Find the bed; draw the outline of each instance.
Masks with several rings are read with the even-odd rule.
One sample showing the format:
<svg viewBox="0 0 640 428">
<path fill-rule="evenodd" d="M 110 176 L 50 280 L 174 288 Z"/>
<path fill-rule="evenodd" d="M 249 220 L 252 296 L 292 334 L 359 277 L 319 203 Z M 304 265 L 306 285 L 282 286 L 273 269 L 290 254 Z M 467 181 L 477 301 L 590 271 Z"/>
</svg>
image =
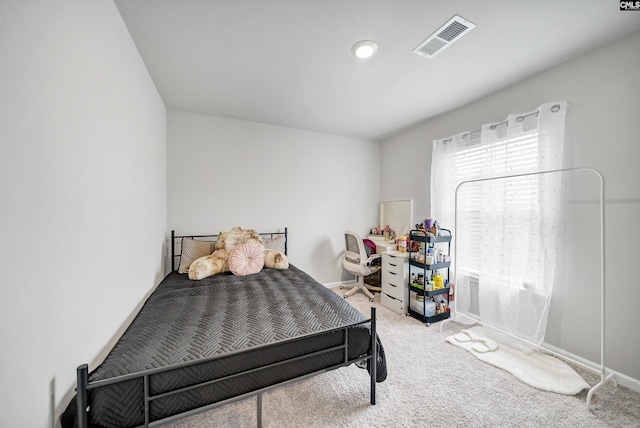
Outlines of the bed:
<svg viewBox="0 0 640 428">
<path fill-rule="evenodd" d="M 249 397 L 257 396 L 258 426 L 261 426 L 262 393 L 278 386 L 352 364 L 366 368 L 370 377 L 370 403 L 376 404 L 375 384 L 386 379 L 386 362 L 383 349 L 375 329 L 375 307 L 371 307 L 371 317 L 367 319 L 347 302 L 293 265 L 286 269 L 264 269 L 256 274 L 244 276 L 223 273 L 198 281 L 192 281 L 175 269 L 183 239 L 216 241 L 216 235 L 178 236 L 172 231 L 172 271 L 149 297 L 131 324 L 103 362 L 89 374 L 86 363 L 77 368 L 77 394 L 61 418 L 62 427 L 124 427 L 153 426 Z M 285 254 L 288 236 L 286 228 L 284 232 L 261 233 L 265 241 L 283 236 Z"/>
</svg>

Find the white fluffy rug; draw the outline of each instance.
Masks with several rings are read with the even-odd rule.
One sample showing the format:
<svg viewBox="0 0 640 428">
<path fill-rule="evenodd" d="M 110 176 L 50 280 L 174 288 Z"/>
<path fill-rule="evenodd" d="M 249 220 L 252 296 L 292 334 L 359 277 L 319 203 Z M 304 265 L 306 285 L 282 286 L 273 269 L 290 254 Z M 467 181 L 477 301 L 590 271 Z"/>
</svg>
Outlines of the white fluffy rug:
<svg viewBox="0 0 640 428">
<path fill-rule="evenodd" d="M 525 352 L 503 343 L 499 343 L 486 335 L 483 327 L 477 326 L 447 337 L 446 341 L 469 352 L 477 358 L 482 361 L 507 371 L 523 382 L 539 389 L 569 395 L 575 395 L 585 389 L 590 388 L 589 384 L 568 365 L 564 362 L 552 356 L 533 351 Z"/>
</svg>

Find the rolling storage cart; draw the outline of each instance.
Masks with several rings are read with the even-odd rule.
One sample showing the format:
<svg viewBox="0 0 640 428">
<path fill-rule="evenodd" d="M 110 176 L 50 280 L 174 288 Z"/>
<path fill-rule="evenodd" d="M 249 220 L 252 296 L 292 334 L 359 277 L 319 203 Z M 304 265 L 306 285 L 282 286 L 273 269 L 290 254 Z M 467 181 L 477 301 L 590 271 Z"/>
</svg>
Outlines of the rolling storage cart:
<svg viewBox="0 0 640 428">
<path fill-rule="evenodd" d="M 449 298 L 449 271 L 451 263 L 450 258 L 451 236 L 437 236 L 427 235 L 423 230 L 412 230 L 410 234 L 409 249 L 409 277 L 408 281 L 409 297 L 409 303 L 406 313 L 423 322 L 428 326 L 432 323 L 446 319 L 450 317 Z M 441 252 L 443 260 L 437 261 L 436 248 Z M 446 246 L 446 252 L 441 251 Z M 448 244 L 438 246 L 439 243 Z"/>
</svg>

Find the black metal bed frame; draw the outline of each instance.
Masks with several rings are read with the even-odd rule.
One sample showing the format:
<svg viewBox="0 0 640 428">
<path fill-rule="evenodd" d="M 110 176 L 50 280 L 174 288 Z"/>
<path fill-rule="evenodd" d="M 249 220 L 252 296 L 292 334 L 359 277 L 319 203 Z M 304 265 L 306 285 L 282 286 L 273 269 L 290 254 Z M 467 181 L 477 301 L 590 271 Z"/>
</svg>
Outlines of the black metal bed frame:
<svg viewBox="0 0 640 428">
<path fill-rule="evenodd" d="M 77 369 L 77 426 L 81 428 L 89 428 L 89 409 L 88 392 L 93 389 L 112 384 L 141 378 L 144 386 L 144 415 L 145 423 L 141 427 L 151 427 L 255 396 L 257 400 L 257 427 L 262 428 L 262 394 L 275 388 L 294 382 L 306 379 L 325 372 L 360 362 L 367 362 L 370 378 L 370 404 L 376 405 L 377 352 L 376 333 L 376 308 L 372 305 L 370 319 L 344 326 L 263 345 L 249 349 L 207 358 L 129 374 L 92 382 L 88 381 L 89 373 L 87 364 L 80 365 Z M 252 374 L 288 363 L 332 352 L 342 350 L 345 356 L 341 363 L 291 379 L 268 386 L 234 397 L 214 402 L 207 405 L 152 421 L 150 419 L 150 403 L 155 400 L 197 389 L 248 374 Z M 165 372 L 217 360 L 274 346 L 335 332 L 342 332 L 342 343 L 332 347 L 291 358 L 287 358 L 264 366 L 251 369 L 155 395 L 150 394 L 150 377 Z M 349 359 L 349 329 L 365 324 L 370 324 L 370 352 L 353 359 Z M 179 236 L 171 231 L 171 255 L 172 270 L 175 270 L 175 259 L 181 256 L 175 254 L 175 240 L 185 238 L 214 238 L 218 235 L 199 235 Z M 287 248 L 287 227 L 284 232 L 259 233 L 263 236 L 285 235 L 285 255 Z"/>
</svg>

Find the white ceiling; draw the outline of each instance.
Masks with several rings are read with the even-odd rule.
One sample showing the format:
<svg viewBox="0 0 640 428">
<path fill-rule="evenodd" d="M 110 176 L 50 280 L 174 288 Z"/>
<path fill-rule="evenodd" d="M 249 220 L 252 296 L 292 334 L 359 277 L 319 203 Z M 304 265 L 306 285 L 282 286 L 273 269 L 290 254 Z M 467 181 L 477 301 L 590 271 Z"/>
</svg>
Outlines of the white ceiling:
<svg viewBox="0 0 640 428">
<path fill-rule="evenodd" d="M 383 139 L 411 125 L 468 103 L 575 56 L 640 29 L 640 12 L 620 11 L 618 0 L 223 0 L 116 0 L 116 4 L 167 107 L 225 117 L 362 138 Z M 425 59 L 410 51 L 451 18 L 455 13 L 478 26 L 433 59 Z M 376 56 L 366 61 L 356 59 L 351 53 L 352 44 L 365 39 L 375 40 L 380 46 Z"/>
</svg>

